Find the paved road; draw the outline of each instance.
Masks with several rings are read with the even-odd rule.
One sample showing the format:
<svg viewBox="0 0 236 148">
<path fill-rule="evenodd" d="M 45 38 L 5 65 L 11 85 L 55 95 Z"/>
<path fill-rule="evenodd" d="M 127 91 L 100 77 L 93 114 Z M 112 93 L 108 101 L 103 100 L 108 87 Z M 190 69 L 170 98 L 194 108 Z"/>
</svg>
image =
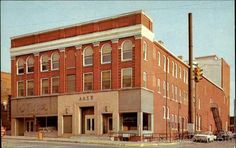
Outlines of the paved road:
<svg viewBox="0 0 236 148">
<path fill-rule="evenodd" d="M 2 143 L 2 147 L 5 148 L 69 148 L 67 147 L 72 148 L 119 148 L 118 146 L 104 145 L 85 144 L 75 143 L 61 142 L 43 141 L 22 140 L 8 139 L 3 139 Z M 223 142 L 204 143 L 192 143 L 194 142 L 188 143 L 182 143 L 175 145 L 161 145 L 153 147 L 145 147 L 148 148 L 206 148 L 236 148 L 235 145 L 234 141 L 225 141 Z M 131 148 L 133 147 L 128 147 Z"/>
</svg>

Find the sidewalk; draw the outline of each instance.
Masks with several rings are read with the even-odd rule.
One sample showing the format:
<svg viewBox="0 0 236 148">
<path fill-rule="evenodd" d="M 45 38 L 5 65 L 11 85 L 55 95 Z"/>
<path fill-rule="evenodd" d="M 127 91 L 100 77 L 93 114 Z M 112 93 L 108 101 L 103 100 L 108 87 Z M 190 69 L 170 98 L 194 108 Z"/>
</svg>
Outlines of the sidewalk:
<svg viewBox="0 0 236 148">
<path fill-rule="evenodd" d="M 82 137 L 64 138 L 48 138 L 46 137 L 42 139 L 44 140 L 40 140 L 36 137 L 17 136 L 4 136 L 3 139 L 10 139 L 23 140 L 40 141 L 45 141 L 62 142 L 79 143 L 88 144 L 92 144 L 109 145 L 120 146 L 125 147 L 123 146 L 130 147 L 139 147 L 152 146 L 169 145 L 174 145 L 180 143 L 179 141 L 174 141 L 170 143 L 171 142 L 135 142 L 119 141 L 115 141 L 102 139 L 96 138 L 98 139 L 93 139 L 85 138 L 81 136 Z"/>
</svg>

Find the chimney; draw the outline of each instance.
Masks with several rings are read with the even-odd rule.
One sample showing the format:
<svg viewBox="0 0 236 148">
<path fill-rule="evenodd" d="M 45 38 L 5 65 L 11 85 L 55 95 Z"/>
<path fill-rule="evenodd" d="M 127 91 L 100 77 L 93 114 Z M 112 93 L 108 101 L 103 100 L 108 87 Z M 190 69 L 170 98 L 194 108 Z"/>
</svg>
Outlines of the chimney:
<svg viewBox="0 0 236 148">
<path fill-rule="evenodd" d="M 183 56 L 178 56 L 179 59 L 183 60 Z"/>
<path fill-rule="evenodd" d="M 162 45 L 164 45 L 164 42 L 161 40 L 157 41 Z"/>
</svg>

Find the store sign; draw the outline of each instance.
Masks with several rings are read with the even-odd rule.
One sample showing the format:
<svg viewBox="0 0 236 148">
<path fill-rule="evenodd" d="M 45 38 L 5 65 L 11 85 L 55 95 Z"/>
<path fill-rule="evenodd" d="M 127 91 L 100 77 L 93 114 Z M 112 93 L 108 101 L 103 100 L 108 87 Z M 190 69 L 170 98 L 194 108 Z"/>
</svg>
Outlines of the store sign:
<svg viewBox="0 0 236 148">
<path fill-rule="evenodd" d="M 79 97 L 79 101 L 92 101 L 93 100 L 93 96 L 91 95 L 89 96 L 85 96 Z"/>
</svg>

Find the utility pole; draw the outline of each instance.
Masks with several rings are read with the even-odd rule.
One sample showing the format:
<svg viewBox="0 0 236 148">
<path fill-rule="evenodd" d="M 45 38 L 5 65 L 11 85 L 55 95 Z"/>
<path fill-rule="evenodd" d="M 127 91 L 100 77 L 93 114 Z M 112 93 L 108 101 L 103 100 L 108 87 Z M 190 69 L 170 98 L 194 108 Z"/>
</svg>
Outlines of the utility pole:
<svg viewBox="0 0 236 148">
<path fill-rule="evenodd" d="M 193 49 L 192 36 L 192 13 L 189 13 L 188 16 L 188 28 L 189 44 L 189 65 L 190 67 L 188 73 L 188 83 L 189 81 L 188 89 L 189 93 L 188 94 L 188 123 L 193 123 L 192 114 L 192 100 L 193 96 L 192 91 L 192 83 L 193 73 L 192 75 L 193 71 L 193 54 L 192 47 Z"/>
</svg>

